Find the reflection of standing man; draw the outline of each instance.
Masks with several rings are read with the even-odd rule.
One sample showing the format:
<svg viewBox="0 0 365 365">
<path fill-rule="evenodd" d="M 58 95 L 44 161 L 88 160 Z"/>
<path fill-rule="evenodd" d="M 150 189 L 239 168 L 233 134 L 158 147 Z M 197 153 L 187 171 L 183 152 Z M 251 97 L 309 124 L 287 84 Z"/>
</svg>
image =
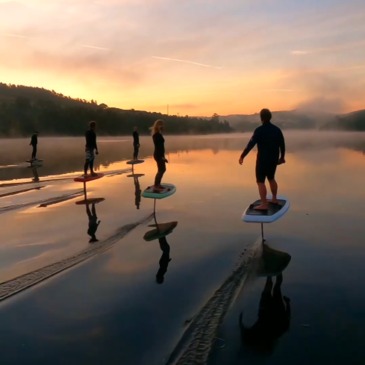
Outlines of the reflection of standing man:
<svg viewBox="0 0 365 365">
<path fill-rule="evenodd" d="M 39 180 L 38 167 L 36 166 L 32 166 L 32 171 L 34 176 L 33 181 L 35 182 L 39 182 Z"/>
<path fill-rule="evenodd" d="M 137 209 L 141 208 L 140 207 L 141 197 L 141 191 L 140 184 L 138 178 L 138 176 L 134 176 L 135 194 L 135 204 Z"/>
<path fill-rule="evenodd" d="M 138 159 L 139 147 L 140 147 L 139 136 L 138 129 L 135 125 L 133 133 L 133 144 L 134 150 L 133 155 L 133 159 L 136 160 Z"/>
<path fill-rule="evenodd" d="M 31 144 L 32 148 L 31 160 L 35 160 L 36 158 L 37 151 L 38 137 L 38 131 L 35 131 L 31 137 L 30 146 Z"/>
<path fill-rule="evenodd" d="M 276 281 L 274 287 L 272 279 L 270 276 L 267 277 L 264 289 L 261 296 L 259 307 L 258 318 L 255 324 L 249 328 L 245 327 L 242 321 L 242 312 L 240 316 L 240 325 L 242 340 L 246 343 L 253 346 L 258 350 L 264 352 L 271 352 L 276 340 L 289 329 L 291 312 L 290 303 L 290 299 L 282 295 L 281 290 L 281 286 L 283 279 L 282 273 L 276 276 Z"/>
<path fill-rule="evenodd" d="M 261 204 L 253 208 L 257 210 L 268 210 L 267 191 L 265 181 L 266 177 L 268 179 L 272 195 L 271 203 L 278 204 L 277 195 L 278 187 L 275 176 L 277 165 L 285 163 L 285 143 L 283 134 L 280 128 L 271 123 L 272 113 L 267 109 L 261 109 L 260 116 L 262 125 L 255 129 L 254 133 L 241 155 L 239 159 L 239 164 L 242 164 L 245 157 L 256 144 L 258 149 L 256 163 L 256 180 L 258 187 L 261 203 Z"/>
<path fill-rule="evenodd" d="M 87 234 L 91 237 L 89 241 L 89 243 L 95 242 L 99 241 L 98 240 L 95 235 L 97 229 L 101 221 L 99 219 L 99 222 L 96 213 L 95 205 L 93 202 L 92 207 L 92 208 L 90 211 L 89 204 L 86 204 L 86 211 L 89 219 L 88 226 Z"/>
<path fill-rule="evenodd" d="M 89 124 L 89 130 L 86 131 L 85 134 L 86 143 L 85 148 L 85 153 L 86 155 L 84 167 L 84 174 L 86 177 L 88 170 L 88 168 L 90 168 L 90 172 L 93 177 L 97 174 L 94 171 L 94 161 L 95 157 L 94 152 L 95 150 L 95 154 L 98 154 L 98 150 L 96 140 L 96 135 L 95 131 L 96 123 L 95 121 L 91 121 Z"/>
<path fill-rule="evenodd" d="M 163 253 L 159 261 L 159 265 L 160 265 L 159 269 L 156 275 L 156 282 L 161 285 L 164 281 L 164 276 L 167 271 L 168 265 L 171 260 L 170 255 L 170 247 L 166 239 L 166 235 L 165 237 L 159 238 L 159 241 L 160 247 Z"/>
</svg>

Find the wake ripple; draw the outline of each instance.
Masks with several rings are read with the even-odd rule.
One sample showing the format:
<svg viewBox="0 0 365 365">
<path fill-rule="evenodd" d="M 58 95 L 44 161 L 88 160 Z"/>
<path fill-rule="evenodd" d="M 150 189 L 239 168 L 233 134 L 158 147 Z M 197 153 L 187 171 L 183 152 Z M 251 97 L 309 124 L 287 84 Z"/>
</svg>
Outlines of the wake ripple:
<svg viewBox="0 0 365 365">
<path fill-rule="evenodd" d="M 152 219 L 153 214 L 150 215 L 137 222 L 125 225 L 121 227 L 111 236 L 105 240 L 97 242 L 76 254 L 70 257 L 20 276 L 0 284 L 0 301 L 1 301 L 51 277 L 69 268 L 109 249 L 117 242 L 137 226 L 146 222 Z"/>
<path fill-rule="evenodd" d="M 262 241 L 260 237 L 251 247 L 241 254 L 240 262 L 230 275 L 208 301 L 195 317 L 172 353 L 166 365 L 202 365 L 207 364 L 208 358 L 216 338 L 219 326 L 222 322 L 225 315 L 237 297 L 251 273 L 254 272 L 256 260 L 261 254 L 262 246 Z"/>
</svg>

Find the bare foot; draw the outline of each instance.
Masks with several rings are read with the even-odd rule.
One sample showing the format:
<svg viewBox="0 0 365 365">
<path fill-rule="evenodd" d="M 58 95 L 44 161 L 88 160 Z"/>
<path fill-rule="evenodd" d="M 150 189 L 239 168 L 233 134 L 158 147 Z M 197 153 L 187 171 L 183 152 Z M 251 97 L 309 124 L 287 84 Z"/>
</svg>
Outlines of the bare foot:
<svg viewBox="0 0 365 365">
<path fill-rule="evenodd" d="M 262 211 L 268 210 L 268 204 L 261 204 L 259 205 L 254 207 L 253 209 L 256 210 L 264 210 Z"/>
<path fill-rule="evenodd" d="M 272 199 L 268 202 L 274 204 L 279 204 L 279 201 L 276 199 Z"/>
<path fill-rule="evenodd" d="M 160 185 L 158 186 L 154 185 L 156 186 L 153 186 L 153 191 L 156 192 L 162 192 L 164 189 L 164 187 Z"/>
</svg>

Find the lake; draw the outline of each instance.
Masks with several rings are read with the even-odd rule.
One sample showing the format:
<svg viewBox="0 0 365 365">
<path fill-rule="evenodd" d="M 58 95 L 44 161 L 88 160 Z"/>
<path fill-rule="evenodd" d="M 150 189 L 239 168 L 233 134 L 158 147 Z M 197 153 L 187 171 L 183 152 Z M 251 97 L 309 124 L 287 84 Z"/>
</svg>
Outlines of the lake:
<svg viewBox="0 0 365 365">
<path fill-rule="evenodd" d="M 86 184 L 88 198 L 97 200 L 95 206 L 83 204 L 83 184 L 72 180 L 82 173 L 84 158 L 84 138 L 51 138 L 39 136 L 38 157 L 44 160 L 42 166 L 30 169 L 28 162 L 31 152 L 28 139 L 2 139 L 0 145 L 0 211 L 2 223 L 0 246 L 0 264 L 1 364 L 123 364 L 132 365 L 201 364 L 215 365 L 262 364 L 363 364 L 365 360 L 365 293 L 364 289 L 365 179 L 365 133 L 286 131 L 286 164 L 279 166 L 276 175 L 280 194 L 290 199 L 291 206 L 287 214 L 276 222 L 264 225 L 265 245 L 261 242 L 261 225 L 241 221 L 242 212 L 258 195 L 254 174 L 256 151 L 251 151 L 241 167 L 237 161 L 251 134 L 195 136 L 165 136 L 168 162 L 163 182 L 175 183 L 177 190 L 173 196 L 156 201 L 154 216 L 154 200 L 141 197 L 141 192 L 152 183 L 156 172 L 151 137 L 142 135 L 139 157 L 145 162 L 132 167 L 125 162 L 133 157 L 132 136 L 98 137 L 99 154 L 96 159 L 96 170 L 106 176 Z M 164 239 L 157 239 L 153 226 L 156 222 L 171 227 Z M 90 219 L 100 222 L 95 233 L 96 241 L 90 243 Z"/>
</svg>

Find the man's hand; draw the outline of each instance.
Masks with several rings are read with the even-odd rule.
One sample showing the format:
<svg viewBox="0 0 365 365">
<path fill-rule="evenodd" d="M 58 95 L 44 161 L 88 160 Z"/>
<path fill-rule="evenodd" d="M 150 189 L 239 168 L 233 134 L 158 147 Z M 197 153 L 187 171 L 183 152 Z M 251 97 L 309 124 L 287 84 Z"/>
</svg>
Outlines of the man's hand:
<svg viewBox="0 0 365 365">
<path fill-rule="evenodd" d="M 95 152 L 96 156 L 97 155 L 99 154 L 97 149 Z"/>
<path fill-rule="evenodd" d="M 241 156 L 239 159 L 239 164 L 242 165 L 244 158 Z"/>
<path fill-rule="evenodd" d="M 279 158 L 278 163 L 278 165 L 282 164 L 286 162 L 284 158 Z"/>
</svg>

